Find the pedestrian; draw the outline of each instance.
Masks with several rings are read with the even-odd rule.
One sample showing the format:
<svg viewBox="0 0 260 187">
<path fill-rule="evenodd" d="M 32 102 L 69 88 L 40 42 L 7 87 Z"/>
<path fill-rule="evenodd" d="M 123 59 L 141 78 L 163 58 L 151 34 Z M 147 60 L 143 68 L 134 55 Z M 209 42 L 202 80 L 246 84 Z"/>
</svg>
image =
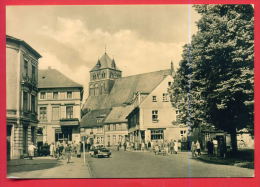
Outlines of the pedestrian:
<svg viewBox="0 0 260 187">
<path fill-rule="evenodd" d="M 141 150 L 144 151 L 145 149 L 145 144 L 142 140 L 141 146 Z"/>
<path fill-rule="evenodd" d="M 55 147 L 53 141 L 50 146 L 50 156 L 53 157 L 54 157 Z"/>
<path fill-rule="evenodd" d="M 126 151 L 127 145 L 127 143 L 125 141 L 123 145 L 124 147 L 124 151 Z"/>
<path fill-rule="evenodd" d="M 213 139 L 214 155 L 217 156 L 218 156 L 218 142 L 216 138 Z"/>
<path fill-rule="evenodd" d="M 197 157 L 196 151 L 197 147 L 194 141 L 192 141 L 191 148 L 192 155 L 193 159 L 195 157 Z"/>
<path fill-rule="evenodd" d="M 67 159 L 67 163 L 70 163 L 71 159 L 71 154 L 73 150 L 72 149 L 72 148 L 71 144 L 68 143 L 65 148 L 65 151 Z"/>
<path fill-rule="evenodd" d="M 35 147 L 32 141 L 28 147 L 28 151 L 29 159 L 31 159 L 32 160 L 34 156 L 34 152 L 36 148 L 36 145 Z"/>
<path fill-rule="evenodd" d="M 208 140 L 206 145 L 207 149 L 208 156 L 212 155 L 210 153 L 210 145 L 211 147 L 210 143 L 211 144 L 210 140 Z"/>
<path fill-rule="evenodd" d="M 77 144 L 76 147 L 76 152 L 77 158 L 80 158 L 81 156 L 81 142 Z"/>
<path fill-rule="evenodd" d="M 120 143 L 118 141 L 117 147 L 117 151 L 121 150 L 120 149 Z"/>
<path fill-rule="evenodd" d="M 197 140 L 196 145 L 196 149 L 199 157 L 201 154 L 201 147 L 199 141 Z"/>
<path fill-rule="evenodd" d="M 174 139 L 174 151 L 176 155 L 178 152 L 178 144 Z"/>
<path fill-rule="evenodd" d="M 148 150 L 152 149 L 151 148 L 151 142 L 149 140 L 148 145 Z"/>
<path fill-rule="evenodd" d="M 170 154 L 173 154 L 174 152 L 174 141 L 172 139 L 170 142 Z"/>
</svg>

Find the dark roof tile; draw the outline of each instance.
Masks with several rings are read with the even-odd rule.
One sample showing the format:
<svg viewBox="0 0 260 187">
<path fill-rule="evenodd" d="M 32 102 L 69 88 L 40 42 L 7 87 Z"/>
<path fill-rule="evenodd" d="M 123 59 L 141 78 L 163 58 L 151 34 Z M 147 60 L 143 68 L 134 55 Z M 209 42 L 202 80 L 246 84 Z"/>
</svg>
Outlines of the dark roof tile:
<svg viewBox="0 0 260 187">
<path fill-rule="evenodd" d="M 82 85 L 75 82 L 60 72 L 55 69 L 49 68 L 48 69 L 40 70 L 39 69 L 38 78 L 38 87 L 41 88 L 66 88 L 71 87 L 84 89 Z"/>
</svg>

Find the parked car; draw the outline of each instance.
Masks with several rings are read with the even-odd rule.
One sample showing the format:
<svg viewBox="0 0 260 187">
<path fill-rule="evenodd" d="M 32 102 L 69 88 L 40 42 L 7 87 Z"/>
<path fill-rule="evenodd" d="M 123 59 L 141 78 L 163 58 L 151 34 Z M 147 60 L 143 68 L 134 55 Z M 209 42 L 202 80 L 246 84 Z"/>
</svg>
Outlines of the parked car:
<svg viewBox="0 0 260 187">
<path fill-rule="evenodd" d="M 104 147 L 94 147 L 96 148 L 92 148 L 89 153 L 91 157 L 102 158 L 107 157 L 107 158 L 111 156 L 111 151 L 108 149 Z"/>
</svg>

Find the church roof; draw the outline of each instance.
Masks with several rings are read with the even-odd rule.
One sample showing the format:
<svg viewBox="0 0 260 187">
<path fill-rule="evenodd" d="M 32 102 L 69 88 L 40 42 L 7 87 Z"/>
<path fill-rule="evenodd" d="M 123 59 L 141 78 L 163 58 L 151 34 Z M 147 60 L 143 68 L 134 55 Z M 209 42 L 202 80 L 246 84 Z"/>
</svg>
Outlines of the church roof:
<svg viewBox="0 0 260 187">
<path fill-rule="evenodd" d="M 149 93 L 159 85 L 164 78 L 168 75 L 170 75 L 170 69 L 166 69 L 168 70 L 164 70 L 153 72 L 141 74 L 125 77 L 120 78 L 115 80 L 115 82 L 110 94 L 95 96 L 89 96 L 83 106 L 83 111 L 87 109 L 94 110 L 101 109 L 110 108 L 118 106 L 121 106 L 128 103 L 133 99 L 135 92 Z"/>
<path fill-rule="evenodd" d="M 45 69 L 39 70 L 38 75 L 38 88 L 69 88 L 67 87 L 79 88 L 83 89 L 83 87 L 82 85 L 75 82 L 57 70 L 56 69 L 48 68 L 49 69 Z"/>
<path fill-rule="evenodd" d="M 107 68 L 116 70 L 120 71 L 117 67 L 115 62 L 114 59 L 111 59 L 106 52 L 105 52 L 102 57 L 98 60 L 96 64 L 91 70 L 91 71 L 95 71 L 100 69 L 104 69 Z"/>
<path fill-rule="evenodd" d="M 112 110 L 110 109 L 103 109 L 99 110 L 93 110 L 88 113 L 82 117 L 81 121 L 80 122 L 80 127 L 89 127 L 87 128 L 96 127 L 103 126 L 104 121 L 106 117 L 109 113 Z M 98 120 L 99 118 L 100 120 L 100 121 Z"/>
<path fill-rule="evenodd" d="M 127 106 L 113 107 L 111 112 L 109 114 L 104 122 L 105 123 L 114 123 L 127 122 L 127 119 L 126 118 L 130 112 L 134 109 L 134 105 L 129 105 Z"/>
</svg>

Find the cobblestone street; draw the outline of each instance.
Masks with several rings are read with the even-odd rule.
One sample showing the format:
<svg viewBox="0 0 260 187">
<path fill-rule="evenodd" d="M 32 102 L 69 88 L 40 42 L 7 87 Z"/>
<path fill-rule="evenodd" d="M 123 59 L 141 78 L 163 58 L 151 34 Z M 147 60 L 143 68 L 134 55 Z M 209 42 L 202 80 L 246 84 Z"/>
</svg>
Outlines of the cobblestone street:
<svg viewBox="0 0 260 187">
<path fill-rule="evenodd" d="M 211 164 L 202 162 L 196 159 L 192 159 L 190 153 L 185 152 L 181 152 L 176 155 L 169 155 L 165 156 L 159 155 L 155 155 L 150 152 L 137 152 L 125 151 L 119 150 L 121 151 L 112 151 L 112 158 L 93 158 L 87 155 L 87 162 L 84 166 L 83 158 L 77 158 L 73 157 L 72 162 L 73 163 L 67 164 L 65 160 L 59 161 L 49 157 L 41 158 L 36 158 L 33 160 L 20 160 L 19 162 L 14 160 L 8 163 L 8 177 L 11 178 L 83 178 L 159 178 L 194 177 L 254 177 L 254 170 L 234 166 Z"/>
</svg>

